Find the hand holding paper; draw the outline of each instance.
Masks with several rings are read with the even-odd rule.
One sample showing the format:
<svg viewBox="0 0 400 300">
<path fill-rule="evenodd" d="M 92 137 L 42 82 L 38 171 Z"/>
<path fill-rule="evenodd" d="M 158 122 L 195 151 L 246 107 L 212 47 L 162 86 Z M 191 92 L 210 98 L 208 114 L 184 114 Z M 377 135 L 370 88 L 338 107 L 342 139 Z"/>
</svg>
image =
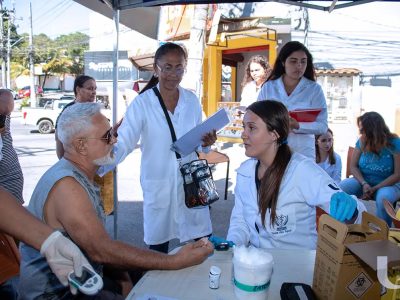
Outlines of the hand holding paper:
<svg viewBox="0 0 400 300">
<path fill-rule="evenodd" d="M 213 138 L 207 138 L 207 141 L 203 141 L 204 135 L 213 131 L 217 131 L 221 129 L 229 123 L 230 121 L 228 114 L 226 110 L 222 108 L 212 115 L 207 119 L 181 137 L 171 145 L 171 150 L 175 151 L 181 154 L 183 157 L 195 151 L 198 146 L 204 143 L 210 142 L 214 143 Z"/>
<path fill-rule="evenodd" d="M 216 141 L 217 139 L 216 130 L 213 130 L 203 135 L 202 142 L 202 147 L 207 147 L 213 145 Z"/>
</svg>

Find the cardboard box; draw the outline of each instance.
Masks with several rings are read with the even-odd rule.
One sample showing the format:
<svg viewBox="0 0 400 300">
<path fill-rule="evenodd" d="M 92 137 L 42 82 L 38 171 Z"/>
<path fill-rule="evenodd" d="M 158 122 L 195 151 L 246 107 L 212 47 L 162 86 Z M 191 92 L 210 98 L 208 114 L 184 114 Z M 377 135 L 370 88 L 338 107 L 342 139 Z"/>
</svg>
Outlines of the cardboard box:
<svg viewBox="0 0 400 300">
<path fill-rule="evenodd" d="M 400 289 L 387 289 L 383 287 L 381 293 L 381 300 L 400 300 Z M 391 268 L 388 273 L 388 277 L 391 282 L 395 284 L 400 285 L 400 266 L 396 266 L 392 268 Z M 400 229 L 398 228 L 390 228 L 389 231 L 389 235 L 388 239 L 395 244 L 400 247 Z M 400 248 L 399 248 L 399 252 L 400 252 Z"/>
<path fill-rule="evenodd" d="M 316 257 L 313 281 L 313 289 L 318 299 L 329 300 L 345 300 L 349 299 L 366 300 L 380 299 L 381 290 L 381 286 L 377 279 L 376 271 L 349 250 L 346 245 L 378 240 L 387 240 L 388 234 L 388 228 L 386 223 L 382 220 L 364 211 L 362 219 L 362 224 L 357 224 L 347 225 L 337 221 L 328 215 L 322 215 L 319 220 L 319 228 Z"/>
</svg>

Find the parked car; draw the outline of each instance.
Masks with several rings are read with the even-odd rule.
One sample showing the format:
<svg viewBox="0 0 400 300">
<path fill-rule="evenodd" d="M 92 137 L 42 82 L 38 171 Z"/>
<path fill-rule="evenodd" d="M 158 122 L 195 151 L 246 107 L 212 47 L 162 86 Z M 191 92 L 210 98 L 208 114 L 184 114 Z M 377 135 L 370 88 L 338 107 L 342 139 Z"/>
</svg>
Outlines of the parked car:
<svg viewBox="0 0 400 300">
<path fill-rule="evenodd" d="M 63 108 L 74 99 L 49 99 L 44 105 L 43 107 L 34 107 L 36 108 L 28 107 L 22 107 L 22 118 L 21 123 L 27 125 L 32 125 L 37 126 L 38 131 L 42 134 L 48 134 L 53 132 L 56 120 Z M 103 108 L 102 112 L 107 118 L 111 119 L 111 109 Z"/>
<path fill-rule="evenodd" d="M 30 97 L 30 86 L 26 86 L 24 87 L 18 91 L 18 97 L 21 98 L 25 98 Z M 41 96 L 43 95 L 43 90 L 41 86 L 36 85 L 35 87 L 36 89 L 36 95 Z"/>
<path fill-rule="evenodd" d="M 43 107 L 35 107 L 37 108 L 26 107 L 22 108 L 22 117 L 23 115 L 22 123 L 28 125 L 33 125 L 37 126 L 39 132 L 43 134 L 51 133 L 54 129 L 54 125 L 58 116 L 64 107 L 64 106 L 68 104 L 72 100 L 54 100 L 50 99 Z"/>
</svg>

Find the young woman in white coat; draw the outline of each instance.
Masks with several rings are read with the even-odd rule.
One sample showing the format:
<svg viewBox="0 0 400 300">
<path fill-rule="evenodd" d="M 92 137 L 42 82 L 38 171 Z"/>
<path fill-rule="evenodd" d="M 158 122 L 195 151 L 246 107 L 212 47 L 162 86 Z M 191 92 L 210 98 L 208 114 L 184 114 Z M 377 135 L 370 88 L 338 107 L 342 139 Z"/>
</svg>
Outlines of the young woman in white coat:
<svg viewBox="0 0 400 300">
<path fill-rule="evenodd" d="M 240 105 L 247 107 L 252 103 L 256 101 L 262 85 L 265 81 L 272 70 L 265 56 L 259 55 L 255 55 L 250 58 L 247 64 L 242 84 L 242 89 Z"/>
<path fill-rule="evenodd" d="M 274 100 L 282 102 L 290 112 L 297 109 L 322 109 L 314 122 L 299 122 L 290 117 L 290 133 L 288 139 L 289 145 L 294 152 L 298 152 L 315 160 L 315 139 L 314 135 L 325 133 L 328 129 L 327 118 L 326 100 L 320 85 L 316 83 L 316 79 L 312 56 L 308 49 L 301 43 L 296 41 L 292 41 L 285 44 L 280 51 L 274 65 L 272 72 L 262 87 L 257 100 Z"/>
<path fill-rule="evenodd" d="M 287 139 L 290 128 L 288 111 L 281 102 L 273 101 L 257 101 L 247 108 L 243 121 L 244 129 L 242 136 L 246 154 L 250 159 L 242 163 L 238 170 L 235 191 L 235 204 L 232 212 L 227 239 L 238 245 L 251 245 L 255 247 L 264 248 L 298 249 L 302 248 L 315 249 L 317 240 L 316 223 L 316 206 L 320 207 L 340 221 L 352 222 L 361 220 L 361 212 L 365 210 L 364 205 L 355 198 L 341 191 L 334 181 L 312 160 L 298 153 L 292 153 L 287 143 Z"/>
<path fill-rule="evenodd" d="M 117 164 L 122 162 L 124 158 L 134 150 L 139 140 L 142 154 L 141 161 L 141 174 L 140 178 L 144 200 L 144 241 L 151 249 L 163 252 L 168 252 L 169 241 L 176 238 L 182 242 L 210 235 L 212 231 L 209 208 L 205 207 L 201 209 L 190 209 L 185 206 L 184 197 L 183 180 L 179 169 L 180 164 L 171 148 L 172 140 L 167 120 L 153 87 L 157 88 L 166 107 L 178 139 L 202 121 L 202 110 L 199 99 L 190 91 L 179 86 L 186 69 L 187 57 L 185 50 L 179 45 L 172 43 L 166 43 L 159 47 L 155 54 L 154 63 L 154 75 L 147 85 L 128 107 L 124 118 L 118 130 L 118 140 L 114 151 Z M 211 132 L 203 137 L 203 147 L 208 147 L 216 141 L 216 132 Z M 194 151 L 192 154 L 182 158 L 182 164 L 198 158 Z"/>
<path fill-rule="evenodd" d="M 342 166 L 341 157 L 334 151 L 333 140 L 334 142 L 332 130 L 328 128 L 328 131 L 324 134 L 315 136 L 316 150 L 316 162 L 338 185 L 341 181 Z"/>
</svg>

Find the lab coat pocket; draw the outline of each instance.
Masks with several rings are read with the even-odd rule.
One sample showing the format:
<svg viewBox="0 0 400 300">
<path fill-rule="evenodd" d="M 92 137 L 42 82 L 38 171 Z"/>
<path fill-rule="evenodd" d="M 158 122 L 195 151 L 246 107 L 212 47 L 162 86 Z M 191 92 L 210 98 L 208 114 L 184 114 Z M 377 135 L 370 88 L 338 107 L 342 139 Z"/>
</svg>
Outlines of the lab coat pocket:
<svg viewBox="0 0 400 300">
<path fill-rule="evenodd" d="M 170 205 L 170 201 L 174 198 L 173 193 L 175 193 L 173 188 L 173 183 L 169 180 L 162 179 L 162 180 L 142 180 L 142 186 L 144 201 L 144 205 L 150 207 L 154 209 L 160 209 L 168 207 Z"/>
</svg>

